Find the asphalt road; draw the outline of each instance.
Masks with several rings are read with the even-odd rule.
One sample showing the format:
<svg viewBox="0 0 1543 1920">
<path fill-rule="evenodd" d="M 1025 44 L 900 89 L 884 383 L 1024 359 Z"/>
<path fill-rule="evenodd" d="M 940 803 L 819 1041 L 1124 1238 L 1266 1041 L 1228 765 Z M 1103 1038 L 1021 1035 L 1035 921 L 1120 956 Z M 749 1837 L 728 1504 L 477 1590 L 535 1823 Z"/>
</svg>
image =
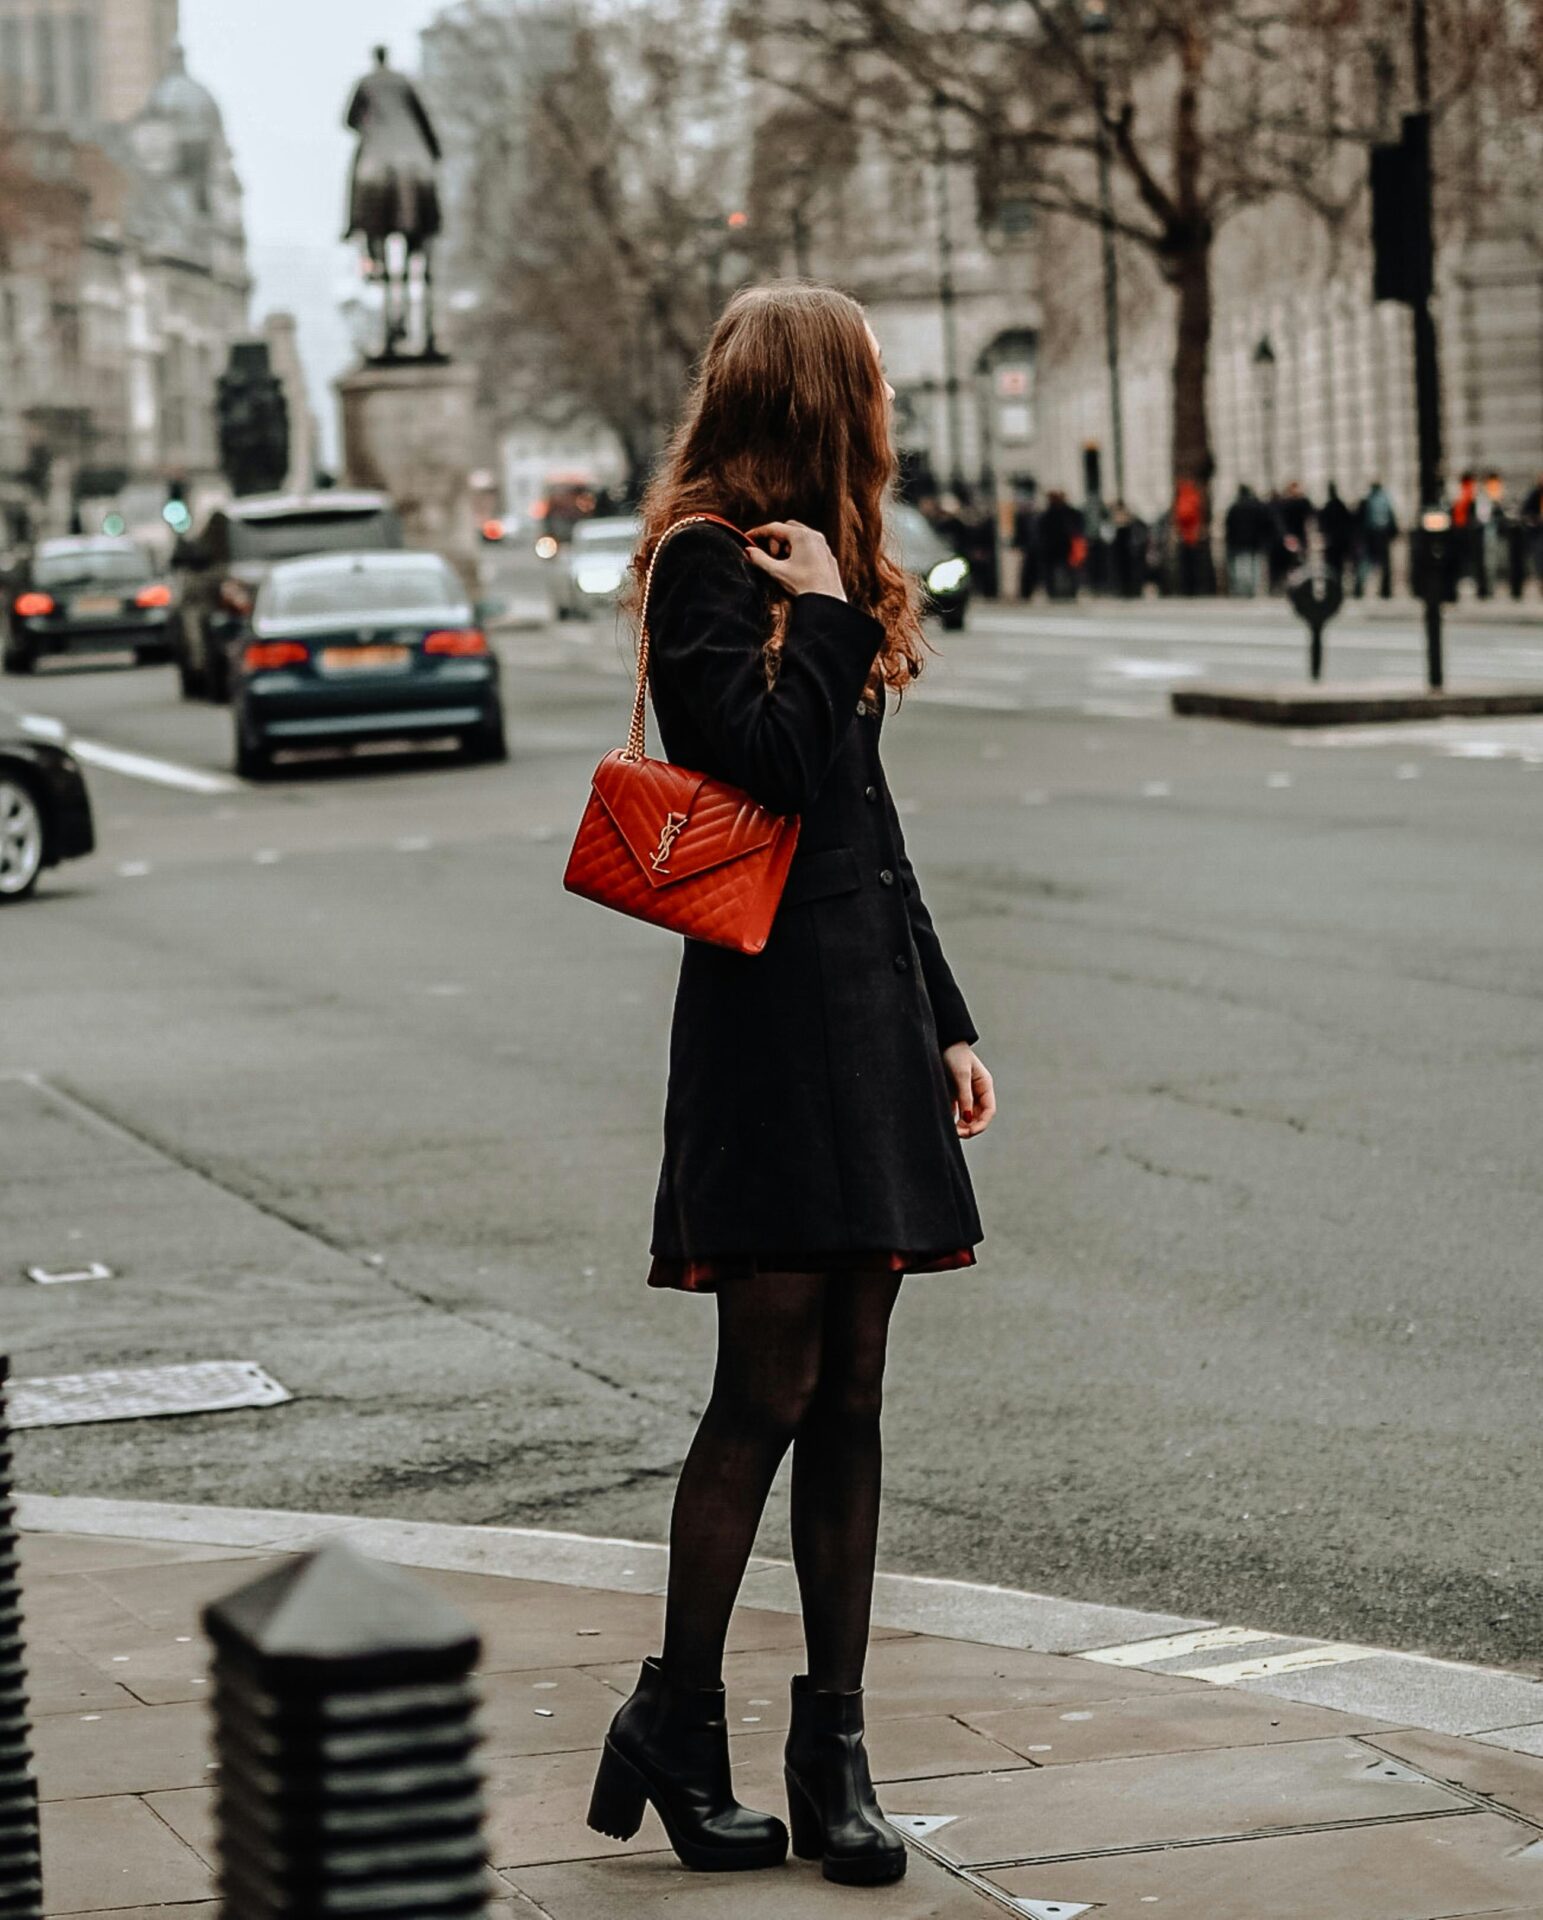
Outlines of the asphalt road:
<svg viewBox="0 0 1543 1920">
<path fill-rule="evenodd" d="M 1302 739 L 1165 717 L 1165 688 L 1190 668 L 1278 678 L 1301 654 L 1286 615 L 1167 607 L 1030 614 L 986 609 L 885 734 L 911 847 L 999 1080 L 1001 1120 L 970 1152 L 990 1236 L 976 1272 L 910 1280 L 898 1313 L 887 1418 L 889 1488 L 882 1565 L 1537 1668 L 1542 1562 L 1538 1117 L 1543 1086 L 1543 722 L 1452 725 Z M 675 950 L 667 939 L 564 896 L 559 875 L 593 763 L 625 730 L 623 663 L 610 628 L 551 626 L 504 634 L 514 759 L 490 769 L 431 754 L 305 768 L 258 789 L 230 777 L 228 715 L 177 701 L 170 670 L 73 669 L 0 684 L 0 703 L 66 723 L 90 757 L 102 848 L 1 918 L 0 1339 L 21 1375 L 219 1357 L 259 1360 L 296 1394 L 278 1409 L 22 1433 L 17 1450 L 25 1489 L 540 1524 L 657 1540 L 707 1374 L 713 1308 L 643 1286 Z M 1507 620 L 1456 632 L 1468 670 L 1543 679 L 1543 626 Z M 1359 677 L 1419 659 L 1414 630 L 1373 618 L 1331 640 L 1331 670 Z M 42 1288 L 22 1272 L 98 1258 L 113 1280 Z M 785 1553 L 785 1480 L 761 1545 Z"/>
</svg>

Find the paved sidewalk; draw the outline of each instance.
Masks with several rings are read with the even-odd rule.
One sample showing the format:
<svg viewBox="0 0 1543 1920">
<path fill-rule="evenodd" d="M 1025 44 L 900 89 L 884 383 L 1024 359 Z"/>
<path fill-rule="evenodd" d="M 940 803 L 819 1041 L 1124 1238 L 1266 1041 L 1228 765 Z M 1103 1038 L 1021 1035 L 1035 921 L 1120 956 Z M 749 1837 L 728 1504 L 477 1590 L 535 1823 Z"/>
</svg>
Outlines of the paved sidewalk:
<svg viewBox="0 0 1543 1920">
<path fill-rule="evenodd" d="M 657 1549 L 545 1536 L 553 1580 L 463 1570 L 478 1555 L 475 1529 L 419 1529 L 415 1573 L 471 1614 L 481 1631 L 493 1912 L 511 1920 L 735 1914 L 735 1920 L 857 1912 L 883 1920 L 956 1920 L 1003 1911 L 1054 1920 L 1092 1911 L 1114 1920 L 1169 1914 L 1216 1920 L 1426 1920 L 1477 1915 L 1543 1920 L 1543 1759 L 1505 1746 L 1412 1728 L 1396 1715 L 1349 1712 L 1087 1653 L 1048 1653 L 891 1626 L 876 1627 L 868 1674 L 870 1745 L 885 1807 L 914 1841 L 910 1873 L 896 1888 L 834 1889 L 805 1863 L 729 1879 L 679 1868 L 651 1811 L 637 1840 L 624 1847 L 589 1832 L 583 1820 L 598 1744 L 642 1657 L 658 1648 L 658 1593 L 615 1588 L 658 1579 Z M 276 1564 L 274 1515 L 250 1515 L 247 1546 L 56 1531 L 24 1533 L 22 1544 L 36 1749 L 42 1790 L 47 1914 L 146 1916 L 153 1908 L 216 1920 L 201 1605 Z M 738 1787 L 750 1804 L 777 1809 L 788 1675 L 802 1663 L 797 1615 L 771 1606 L 737 1613 L 726 1670 Z M 463 1534 L 453 1566 L 433 1566 L 433 1534 Z M 606 1569 L 611 1585 L 575 1583 L 579 1567 Z M 1175 1635 L 1189 1665 L 1204 1631 Z M 1501 1692 L 1533 1683 L 1496 1675 Z M 769 1563 L 749 1583 L 775 1584 Z"/>
</svg>

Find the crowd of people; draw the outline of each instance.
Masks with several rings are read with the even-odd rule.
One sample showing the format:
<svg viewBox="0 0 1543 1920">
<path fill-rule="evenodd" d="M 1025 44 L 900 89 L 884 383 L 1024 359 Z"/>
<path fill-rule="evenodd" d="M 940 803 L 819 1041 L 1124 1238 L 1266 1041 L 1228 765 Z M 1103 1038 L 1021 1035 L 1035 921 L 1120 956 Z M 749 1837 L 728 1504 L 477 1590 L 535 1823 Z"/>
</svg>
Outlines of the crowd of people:
<svg viewBox="0 0 1543 1920">
<path fill-rule="evenodd" d="M 925 495 L 917 502 L 943 538 L 970 561 L 977 594 L 993 599 L 1005 588 L 1023 599 L 1071 600 L 1083 591 L 1136 598 L 1151 588 L 1177 595 L 1282 593 L 1307 564 L 1328 573 L 1350 595 L 1392 597 L 1396 574 L 1407 583 L 1409 570 L 1401 555 L 1405 534 L 1386 485 L 1375 479 L 1352 504 L 1332 481 L 1316 503 L 1295 479 L 1263 494 L 1242 483 L 1213 529 L 1203 488 L 1184 479 L 1165 513 L 1149 523 L 1121 501 L 1076 504 L 1059 488 L 1041 493 L 1031 480 L 1018 484 L 1009 537 L 1001 539 L 991 502 L 963 491 Z M 1464 472 L 1448 503 L 1450 528 L 1443 544 L 1443 594 L 1454 601 L 1467 582 L 1480 599 L 1504 592 L 1520 600 L 1531 580 L 1543 591 L 1543 474 L 1522 498 L 1510 498 L 1500 474 Z M 1006 547 L 1017 577 L 1002 580 Z"/>
</svg>

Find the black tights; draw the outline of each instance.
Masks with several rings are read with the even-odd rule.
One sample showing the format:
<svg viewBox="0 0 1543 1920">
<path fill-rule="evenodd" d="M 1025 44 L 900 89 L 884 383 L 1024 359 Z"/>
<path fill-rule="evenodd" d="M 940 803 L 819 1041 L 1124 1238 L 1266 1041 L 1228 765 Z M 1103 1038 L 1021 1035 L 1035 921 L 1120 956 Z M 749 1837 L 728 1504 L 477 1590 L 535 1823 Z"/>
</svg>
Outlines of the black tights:
<svg viewBox="0 0 1543 1920">
<path fill-rule="evenodd" d="M 776 1470 L 792 1443 L 792 1537 L 812 1686 L 845 1691 L 860 1687 L 868 1638 L 881 1481 L 880 1413 L 888 1322 L 900 1287 L 900 1275 L 873 1273 L 762 1273 L 722 1282 L 717 1289 L 718 1351 L 711 1395 L 682 1468 L 672 1513 L 663 1666 L 682 1685 L 711 1685 L 718 1682 L 730 1617 Z"/>
</svg>

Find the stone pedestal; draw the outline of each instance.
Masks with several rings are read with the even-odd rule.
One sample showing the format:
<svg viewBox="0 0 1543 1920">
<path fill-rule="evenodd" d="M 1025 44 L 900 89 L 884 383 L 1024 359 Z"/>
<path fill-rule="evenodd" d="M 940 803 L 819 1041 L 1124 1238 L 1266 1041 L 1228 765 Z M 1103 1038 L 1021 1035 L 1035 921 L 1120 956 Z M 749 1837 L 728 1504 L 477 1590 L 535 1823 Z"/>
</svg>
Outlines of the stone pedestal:
<svg viewBox="0 0 1543 1920">
<path fill-rule="evenodd" d="M 410 363 L 365 367 L 338 379 L 345 484 L 389 492 L 399 509 L 409 546 L 439 551 L 457 567 L 473 596 L 478 591 L 478 561 L 474 507 L 468 479 L 478 462 L 474 409 L 475 375 L 469 367 Z"/>
</svg>

